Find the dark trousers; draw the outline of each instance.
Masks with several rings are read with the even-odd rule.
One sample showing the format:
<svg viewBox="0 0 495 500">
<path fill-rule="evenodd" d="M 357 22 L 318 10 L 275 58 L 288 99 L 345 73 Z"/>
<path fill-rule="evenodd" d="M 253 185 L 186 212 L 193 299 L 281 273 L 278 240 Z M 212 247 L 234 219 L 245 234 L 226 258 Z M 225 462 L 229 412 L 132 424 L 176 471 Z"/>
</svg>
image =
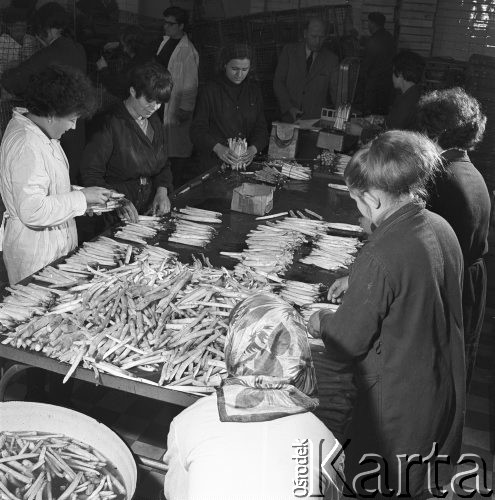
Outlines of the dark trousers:
<svg viewBox="0 0 495 500">
<path fill-rule="evenodd" d="M 465 355 L 466 373 L 466 388 L 469 389 L 469 385 L 471 380 L 474 367 L 485 313 L 487 286 L 487 279 L 486 266 L 482 258 L 465 268 L 462 299 L 463 315 Z"/>
</svg>

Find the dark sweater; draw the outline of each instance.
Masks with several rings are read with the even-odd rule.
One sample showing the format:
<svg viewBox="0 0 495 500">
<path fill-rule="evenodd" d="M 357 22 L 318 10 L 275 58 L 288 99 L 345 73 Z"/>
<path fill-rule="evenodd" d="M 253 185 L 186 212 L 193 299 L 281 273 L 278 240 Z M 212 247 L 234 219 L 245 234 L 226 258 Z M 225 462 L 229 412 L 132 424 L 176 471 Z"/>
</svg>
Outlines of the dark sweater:
<svg viewBox="0 0 495 500">
<path fill-rule="evenodd" d="M 149 126 L 153 127 L 154 134 L 152 143 L 127 110 L 123 103 L 119 102 L 100 118 L 90 139 L 84 150 L 81 175 L 85 186 L 99 186 L 112 188 L 127 195 L 139 211 L 146 209 L 146 204 L 151 202 L 157 187 L 167 187 L 169 194 L 172 190 L 172 178 L 167 159 L 164 136 L 163 127 L 155 112 L 149 119 Z M 140 177 L 145 177 L 152 180 L 153 190 L 150 194 L 150 199 L 144 201 L 137 198 L 137 191 Z"/>
<path fill-rule="evenodd" d="M 390 487 L 397 489 L 397 454 L 418 454 L 424 458 L 430 453 L 434 442 L 438 443 L 439 453 L 448 455 L 453 463 L 459 457 L 465 406 L 465 377 L 461 310 L 462 256 L 454 231 L 441 217 L 413 204 L 408 204 L 389 216 L 372 234 L 353 265 L 349 280 L 349 287 L 336 314 L 322 314 L 321 329 L 330 363 L 354 366 L 359 391 L 358 405 L 351 435 L 351 448 L 346 451 L 346 477 L 348 468 L 354 472 L 368 470 L 369 466 L 357 466 L 356 461 L 366 452 L 380 453 L 389 467 Z M 427 466 L 411 467 L 409 478 L 410 493 L 414 496 L 424 492 Z M 440 473 L 452 472 L 448 466 L 440 466 Z"/>
<path fill-rule="evenodd" d="M 387 129 L 415 130 L 417 110 L 417 106 L 422 94 L 422 89 L 420 85 L 416 84 L 396 97 L 389 113 L 385 119 L 385 125 Z"/>
<path fill-rule="evenodd" d="M 200 92 L 190 133 L 191 139 L 201 156 L 203 164 L 211 167 L 220 161 L 212 149 L 219 142 L 227 147 L 229 138 L 244 137 L 247 141 L 249 146 L 254 145 L 259 152 L 268 144 L 268 132 L 264 114 L 262 95 L 257 84 L 246 79 L 238 85 L 231 82 L 223 75 L 208 83 Z"/>
<path fill-rule="evenodd" d="M 469 384 L 475 361 L 477 348 L 482 327 L 485 310 L 487 283 L 486 269 L 482 258 L 488 250 L 488 238 L 491 206 L 489 193 L 483 177 L 471 162 L 465 151 L 452 149 L 445 151 L 442 155 L 446 162 L 445 171 L 437 177 L 435 185 L 430 190 L 429 208 L 447 220 L 454 230 L 460 244 L 464 259 L 463 310 L 464 337 L 466 350 L 467 379 Z"/>
</svg>

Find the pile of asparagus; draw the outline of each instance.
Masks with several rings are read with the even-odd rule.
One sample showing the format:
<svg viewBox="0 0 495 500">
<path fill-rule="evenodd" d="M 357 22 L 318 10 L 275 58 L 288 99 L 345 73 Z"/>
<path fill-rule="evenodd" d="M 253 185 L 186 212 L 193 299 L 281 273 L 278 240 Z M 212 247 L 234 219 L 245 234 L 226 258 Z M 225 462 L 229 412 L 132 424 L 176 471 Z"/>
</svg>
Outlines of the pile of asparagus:
<svg viewBox="0 0 495 500">
<path fill-rule="evenodd" d="M 233 306 L 261 286 L 258 282 L 244 284 L 233 278 L 228 271 L 203 265 L 197 260 L 192 267 L 164 260 L 160 265 L 144 256 L 129 264 L 106 271 L 94 270 L 94 278 L 88 283 L 69 288 L 44 315 L 35 316 L 8 333 L 2 343 L 43 352 L 45 355 L 70 364 L 65 380 L 69 378 L 80 364 L 93 370 L 97 376 L 102 372 L 197 393 L 211 392 L 225 374 L 223 347 L 227 330 L 227 319 Z M 135 368 L 143 373 L 157 372 L 153 382 L 136 374 Z"/>
<path fill-rule="evenodd" d="M 100 500 L 127 499 L 126 490 L 120 479 L 112 470 L 112 466 L 101 453 L 82 442 L 61 434 L 39 433 L 35 431 L 9 432 L 9 431 L 0 432 L 0 498 L 8 500 L 75 500 Z"/>
</svg>

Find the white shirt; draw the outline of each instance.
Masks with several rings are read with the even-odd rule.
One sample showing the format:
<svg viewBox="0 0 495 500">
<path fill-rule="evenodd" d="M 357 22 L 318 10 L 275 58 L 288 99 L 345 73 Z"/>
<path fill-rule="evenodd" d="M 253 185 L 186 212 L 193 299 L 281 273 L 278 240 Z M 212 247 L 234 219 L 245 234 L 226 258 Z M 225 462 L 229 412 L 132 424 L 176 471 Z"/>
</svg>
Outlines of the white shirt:
<svg viewBox="0 0 495 500">
<path fill-rule="evenodd" d="M 3 255 L 7 270 L 10 284 L 14 284 L 67 253 L 77 246 L 77 232 L 74 217 L 85 213 L 87 207 L 85 195 L 79 191 L 72 191 L 69 176 L 69 167 L 67 159 L 59 141 L 47 137 L 40 128 L 23 114 L 27 111 L 17 107 L 5 131 L 0 148 L 0 192 L 6 208 L 7 221 L 5 227 L 3 246 Z"/>
<path fill-rule="evenodd" d="M 312 485 L 313 490 L 307 493 L 317 493 L 320 467 L 320 459 L 317 452 L 319 443 L 323 440 L 323 458 L 333 450 L 332 456 L 336 455 L 339 444 L 321 421 L 311 413 L 305 413 L 283 417 L 272 421 L 247 423 L 221 422 L 218 415 L 216 393 L 200 400 L 185 410 L 172 421 L 168 437 L 168 448 L 164 460 L 169 468 L 165 477 L 164 490 L 167 500 L 264 500 L 287 500 L 301 497 L 296 495 L 297 464 L 294 458 L 298 456 L 298 444 L 303 440 L 308 440 L 314 448 L 310 455 L 308 471 L 305 475 Z M 325 498 L 339 499 L 337 488 L 328 481 Z M 336 474 L 330 465 L 331 459 L 325 468 L 336 483 Z M 304 452 L 304 446 L 299 448 Z"/>
</svg>

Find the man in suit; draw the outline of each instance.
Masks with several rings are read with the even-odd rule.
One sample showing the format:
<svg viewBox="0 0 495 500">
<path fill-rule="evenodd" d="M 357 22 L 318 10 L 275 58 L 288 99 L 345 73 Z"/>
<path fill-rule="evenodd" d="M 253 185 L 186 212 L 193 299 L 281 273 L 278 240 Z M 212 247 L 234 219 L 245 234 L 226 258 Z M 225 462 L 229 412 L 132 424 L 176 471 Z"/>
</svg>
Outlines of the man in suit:
<svg viewBox="0 0 495 500">
<path fill-rule="evenodd" d="M 274 90 L 280 107 L 282 121 L 292 123 L 299 118 L 306 119 L 319 118 L 321 114 L 321 109 L 335 103 L 337 92 L 339 62 L 337 56 L 323 45 L 326 35 L 326 26 L 322 19 L 316 18 L 310 18 L 304 31 L 304 42 L 288 44 L 282 50 L 274 76 Z"/>
</svg>

